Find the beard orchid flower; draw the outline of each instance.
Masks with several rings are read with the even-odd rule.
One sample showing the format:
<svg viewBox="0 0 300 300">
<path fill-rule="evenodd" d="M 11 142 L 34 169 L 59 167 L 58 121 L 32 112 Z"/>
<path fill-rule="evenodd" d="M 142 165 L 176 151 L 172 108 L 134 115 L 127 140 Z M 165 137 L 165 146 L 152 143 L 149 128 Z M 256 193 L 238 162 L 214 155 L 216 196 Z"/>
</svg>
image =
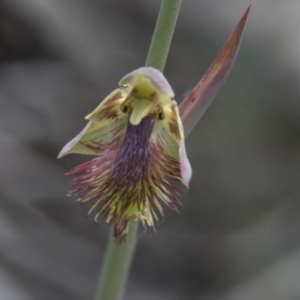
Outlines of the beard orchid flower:
<svg viewBox="0 0 300 300">
<path fill-rule="evenodd" d="M 74 188 L 70 195 L 78 197 L 79 203 L 92 203 L 88 214 L 95 211 L 95 220 L 101 215 L 105 216 L 107 222 L 114 226 L 114 235 L 120 242 L 127 234 L 130 221 L 140 220 L 144 227 L 154 227 L 154 222 L 164 217 L 164 205 L 177 212 L 181 190 L 180 184 L 188 188 L 192 173 L 191 167 L 186 154 L 184 139 L 184 131 L 187 135 L 193 128 L 213 99 L 224 80 L 228 75 L 237 54 L 250 8 L 250 6 L 238 24 L 229 37 L 215 61 L 200 81 L 181 103 L 179 109 L 175 100 L 173 90 L 164 76 L 160 71 L 150 67 L 143 67 L 128 74 L 122 78 L 117 89 L 107 96 L 99 106 L 85 118 L 89 121 L 84 129 L 61 150 L 59 157 L 72 153 L 95 155 L 94 159 L 76 167 L 67 174 L 76 176 L 69 182 Z"/>
<path fill-rule="evenodd" d="M 145 227 L 154 227 L 154 220 L 158 220 L 159 216 L 164 216 L 163 205 L 169 206 L 173 210 L 178 211 L 180 189 L 175 182 L 180 182 L 187 188 L 191 177 L 191 167 L 185 152 L 183 127 L 179 116 L 179 112 L 172 89 L 161 72 L 151 67 L 144 67 L 130 73 L 121 79 L 119 88 L 114 91 L 90 114 L 86 118 L 89 122 L 82 132 L 67 144 L 62 150 L 59 157 L 71 153 L 77 153 L 95 155 L 100 156 L 73 169 L 69 175 L 80 174 L 69 182 L 77 188 L 69 194 L 81 197 L 77 200 L 82 203 L 91 202 L 92 206 L 89 212 L 96 211 L 95 219 L 101 214 L 106 217 L 107 222 L 114 225 L 115 235 L 118 239 L 122 239 L 127 234 L 129 222 L 139 219 Z"/>
</svg>

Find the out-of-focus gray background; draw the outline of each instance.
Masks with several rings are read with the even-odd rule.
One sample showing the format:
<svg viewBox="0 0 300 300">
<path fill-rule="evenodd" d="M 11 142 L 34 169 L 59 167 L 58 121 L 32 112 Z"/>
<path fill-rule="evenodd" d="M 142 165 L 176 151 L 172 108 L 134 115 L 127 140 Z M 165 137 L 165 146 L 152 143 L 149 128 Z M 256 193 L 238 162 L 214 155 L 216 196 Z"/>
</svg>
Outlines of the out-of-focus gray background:
<svg viewBox="0 0 300 300">
<path fill-rule="evenodd" d="M 253 4 L 241 49 L 232 72 L 211 106 L 187 140 L 187 149 L 194 173 L 190 189 L 184 196 L 180 215 L 167 212 L 167 221 L 157 226 L 158 232 L 141 233 L 125 300 L 164 300 L 300 300 L 300 84 L 300 2 L 289 0 L 251 0 Z M 92 299 L 107 240 L 108 225 L 102 220 L 98 226 L 90 219 L 84 220 L 88 207 L 79 207 L 74 200 L 65 196 L 68 190 L 68 179 L 63 176 L 71 167 L 90 158 L 73 155 L 58 161 L 56 157 L 61 147 L 82 129 L 85 124 L 84 117 L 115 87 L 122 76 L 144 64 L 160 3 L 158 0 L 84 0 L 1 0 L 0 8 L 0 299 L 19 300 Z M 185 91 L 193 87 L 214 59 L 232 30 L 250 3 L 248 0 L 184 0 L 165 73 L 180 100 Z"/>
</svg>

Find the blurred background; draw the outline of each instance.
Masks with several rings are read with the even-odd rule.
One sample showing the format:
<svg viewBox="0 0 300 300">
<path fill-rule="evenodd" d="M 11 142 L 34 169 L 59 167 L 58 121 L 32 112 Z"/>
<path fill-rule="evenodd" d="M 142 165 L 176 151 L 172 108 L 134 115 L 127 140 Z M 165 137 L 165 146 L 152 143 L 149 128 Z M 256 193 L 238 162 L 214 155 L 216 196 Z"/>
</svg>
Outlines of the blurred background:
<svg viewBox="0 0 300 300">
<path fill-rule="evenodd" d="M 180 102 L 185 92 L 195 85 L 213 61 L 233 28 L 251 3 L 252 7 L 242 46 L 233 70 L 213 103 L 187 140 L 187 150 L 194 172 L 189 191 L 183 196 L 180 216 L 168 211 L 166 221 L 157 226 L 158 233 L 141 231 L 125 300 L 181 300 L 300 300 L 300 83 L 300 2 L 295 0 L 201 0 L 183 0 L 182 7 L 165 73 Z M 92 218 L 84 219 L 89 206 L 78 207 L 74 199 L 67 198 L 68 180 L 63 174 L 79 163 L 90 158 L 74 154 L 58 161 L 56 157 L 62 146 L 79 132 L 85 124 L 84 117 L 115 87 L 122 76 L 144 64 L 160 3 L 160 0 L 101 0 L 1 0 L 0 5 L 0 270 L 0 299 L 19 300 L 44 299 L 82 300 L 92 299 L 108 238 L 108 226 L 103 220 L 97 225 Z"/>
</svg>

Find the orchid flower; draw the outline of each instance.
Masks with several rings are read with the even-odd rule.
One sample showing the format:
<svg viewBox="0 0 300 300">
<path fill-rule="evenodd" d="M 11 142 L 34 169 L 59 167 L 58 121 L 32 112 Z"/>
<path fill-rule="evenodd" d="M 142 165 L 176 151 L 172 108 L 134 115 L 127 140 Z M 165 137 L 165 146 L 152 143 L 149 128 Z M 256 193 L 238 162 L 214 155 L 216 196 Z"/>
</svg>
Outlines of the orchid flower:
<svg viewBox="0 0 300 300">
<path fill-rule="evenodd" d="M 72 153 L 95 155 L 94 159 L 76 167 L 67 174 L 76 176 L 69 183 L 76 188 L 68 194 L 77 197 L 79 202 L 92 204 L 88 214 L 95 211 L 95 220 L 101 215 L 105 216 L 107 222 L 114 226 L 114 236 L 120 241 L 126 236 L 130 222 L 140 220 L 146 230 L 147 226 L 154 228 L 155 222 L 164 217 L 164 205 L 178 213 L 179 197 L 184 187 L 188 188 L 192 173 L 191 167 L 186 154 L 184 139 L 184 131 L 187 135 L 198 121 L 213 98 L 230 71 L 238 50 L 249 11 L 248 9 L 230 36 L 216 60 L 203 78 L 183 101 L 180 106 L 180 111 L 174 97 L 174 93 L 169 83 L 161 72 L 151 67 L 142 67 L 124 76 L 119 83 L 119 87 L 106 97 L 100 105 L 85 118 L 89 121 L 85 128 L 61 150 L 59 157 Z"/>
<path fill-rule="evenodd" d="M 75 196 L 84 195 L 78 200 L 82 203 L 93 202 L 90 212 L 97 209 L 96 220 L 100 214 L 105 215 L 108 222 L 114 225 L 116 238 L 121 239 L 127 234 L 129 222 L 139 219 L 144 226 L 154 226 L 154 219 L 158 221 L 158 215 L 164 216 L 162 203 L 177 211 L 177 205 L 180 204 L 178 197 L 180 190 L 174 182 L 179 181 L 188 187 L 191 176 L 191 167 L 187 158 L 184 143 L 183 129 L 173 91 L 169 84 L 161 72 L 150 67 L 144 67 L 130 73 L 121 79 L 119 88 L 114 91 L 90 114 L 86 118 L 89 122 L 82 132 L 67 144 L 62 150 L 59 157 L 71 153 L 90 154 L 100 156 L 88 162 L 73 169 L 69 174 L 84 173 L 70 181 L 72 186 L 80 186 L 70 194 Z"/>
</svg>

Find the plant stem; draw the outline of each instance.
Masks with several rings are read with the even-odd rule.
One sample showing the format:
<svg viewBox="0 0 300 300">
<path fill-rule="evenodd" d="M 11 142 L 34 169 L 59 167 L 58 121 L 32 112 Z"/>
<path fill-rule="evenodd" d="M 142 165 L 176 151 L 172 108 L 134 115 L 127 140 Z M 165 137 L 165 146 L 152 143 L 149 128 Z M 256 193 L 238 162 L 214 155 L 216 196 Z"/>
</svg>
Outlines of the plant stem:
<svg viewBox="0 0 300 300">
<path fill-rule="evenodd" d="M 138 225 L 138 222 L 132 222 L 129 229 L 129 232 L 124 243 L 120 244 L 117 243 L 113 235 L 113 228 L 111 229 L 110 234 L 108 247 L 105 256 L 104 265 L 100 277 L 95 299 L 98 300 L 118 300 L 122 299 L 133 255 L 135 249 Z M 154 33 L 152 39 L 146 62 L 146 66 L 151 66 L 163 72 L 169 50 L 181 3 L 181 0 L 163 0 L 161 6 Z"/>
<path fill-rule="evenodd" d="M 129 232 L 126 238 L 126 241 L 121 244 L 117 243 L 113 235 L 114 231 L 113 227 L 111 228 L 110 233 L 108 248 L 107 248 L 103 267 L 101 273 L 98 288 L 96 295 L 96 299 L 107 300 L 112 300 L 121 299 L 124 292 L 124 290 L 128 273 L 131 263 L 136 243 L 137 232 L 138 226 L 138 222 L 132 222 L 129 229 Z"/>
<path fill-rule="evenodd" d="M 180 8 L 181 4 L 181 0 L 164 0 L 161 5 L 161 6 L 152 40 L 146 61 L 146 66 L 150 66 L 159 70 L 163 71 L 169 51 L 172 38 Z"/>
</svg>

